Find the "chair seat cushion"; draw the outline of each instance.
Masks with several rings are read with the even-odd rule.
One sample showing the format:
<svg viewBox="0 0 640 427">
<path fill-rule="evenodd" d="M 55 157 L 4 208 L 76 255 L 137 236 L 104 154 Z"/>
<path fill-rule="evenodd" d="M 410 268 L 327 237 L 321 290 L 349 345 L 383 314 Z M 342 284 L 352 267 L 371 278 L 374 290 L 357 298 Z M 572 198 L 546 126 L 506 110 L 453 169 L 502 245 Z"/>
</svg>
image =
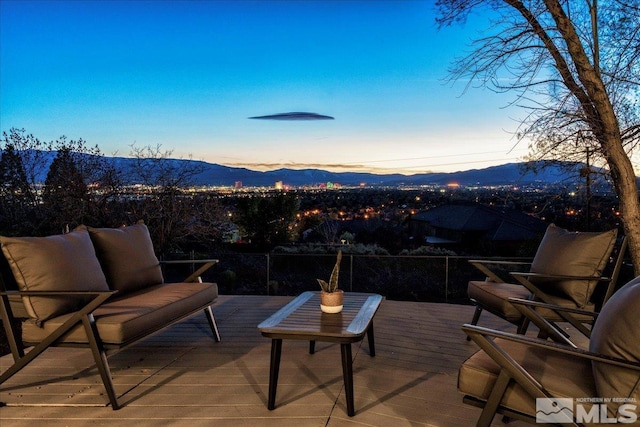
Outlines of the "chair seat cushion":
<svg viewBox="0 0 640 427">
<path fill-rule="evenodd" d="M 597 396 L 594 381 L 591 372 L 591 364 L 588 360 L 574 357 L 497 338 L 495 342 L 509 354 L 549 391 L 556 397 L 590 397 Z M 495 362 L 483 351 L 478 351 L 463 363 L 459 370 L 458 383 L 458 388 L 460 392 L 482 400 L 487 400 L 500 372 L 500 366 Z M 502 405 L 512 409 L 535 417 L 536 413 L 535 400 L 513 381 L 508 387 L 502 401 Z"/>
<path fill-rule="evenodd" d="M 216 283 L 175 283 L 173 284 L 162 284 L 143 289 L 120 298 L 115 298 L 107 302 L 94 311 L 94 315 L 99 335 L 105 344 L 122 345 L 133 341 L 180 318 L 212 303 L 218 297 L 218 289 Z M 23 322 L 23 342 L 37 342 L 43 339 L 68 319 L 72 313 L 53 318 L 43 323 L 41 328 L 32 321 Z M 68 332 L 60 341 L 66 343 L 88 343 L 88 338 L 81 323 Z"/>
<path fill-rule="evenodd" d="M 468 296 L 475 301 L 482 307 L 493 313 L 498 314 L 502 317 L 511 322 L 518 322 L 522 317 L 521 313 L 508 301 L 508 298 L 512 298 L 529 299 L 530 293 L 524 286 L 520 285 L 504 283 L 499 283 L 487 281 L 470 281 L 468 284 Z"/>
</svg>

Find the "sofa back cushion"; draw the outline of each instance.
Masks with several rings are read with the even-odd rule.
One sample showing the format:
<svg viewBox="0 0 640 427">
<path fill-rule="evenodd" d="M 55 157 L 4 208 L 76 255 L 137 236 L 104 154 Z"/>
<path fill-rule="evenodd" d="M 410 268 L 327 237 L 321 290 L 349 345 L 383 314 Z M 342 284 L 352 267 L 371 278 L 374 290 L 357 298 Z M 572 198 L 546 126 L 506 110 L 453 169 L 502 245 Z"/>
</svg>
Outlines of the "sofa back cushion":
<svg viewBox="0 0 640 427">
<path fill-rule="evenodd" d="M 99 259 L 107 279 L 110 288 L 122 292 L 131 292 L 146 287 L 163 283 L 163 276 L 159 262 L 155 254 L 149 232 L 145 224 L 139 223 L 132 226 L 117 228 L 88 228 Z"/>
<path fill-rule="evenodd" d="M 640 275 L 621 288 L 606 302 L 596 321 L 592 331 L 589 347 L 591 351 L 637 363 L 640 362 L 640 317 L 637 312 L 640 307 Z M 640 401 L 640 372 L 626 369 L 602 363 L 593 362 L 592 366 L 598 397 L 611 398 L 613 403 L 617 401 L 612 398 Z M 608 409 L 612 409 L 609 404 Z"/>
<path fill-rule="evenodd" d="M 109 291 L 108 285 L 95 253 L 90 237 L 86 229 L 78 229 L 68 234 L 43 237 L 0 237 L 3 252 L 19 289 L 23 291 Z M 23 303 L 28 315 L 39 323 L 52 317 L 77 310 L 90 300 L 93 296 L 24 296 Z"/>
<path fill-rule="evenodd" d="M 548 228 L 539 246 L 531 266 L 531 272 L 547 275 L 558 275 L 600 278 L 612 252 L 617 238 L 617 229 L 605 232 L 572 232 L 551 224 Z M 588 304 L 599 280 L 586 281 L 579 280 L 536 279 L 531 281 L 544 292 L 552 295 L 566 297 L 574 301 L 577 307 L 581 308 Z"/>
</svg>

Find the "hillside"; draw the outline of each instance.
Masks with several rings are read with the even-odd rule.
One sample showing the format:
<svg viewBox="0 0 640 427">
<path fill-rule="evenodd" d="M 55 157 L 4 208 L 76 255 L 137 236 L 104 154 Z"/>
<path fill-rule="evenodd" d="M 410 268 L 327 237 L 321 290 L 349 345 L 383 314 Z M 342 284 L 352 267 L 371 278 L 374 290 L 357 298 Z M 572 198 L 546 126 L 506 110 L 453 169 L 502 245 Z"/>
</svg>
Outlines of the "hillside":
<svg viewBox="0 0 640 427">
<path fill-rule="evenodd" d="M 447 173 L 425 173 L 409 175 L 397 174 L 381 174 L 346 172 L 339 173 L 318 169 L 281 169 L 263 172 L 200 161 L 180 159 L 169 159 L 173 168 L 179 169 L 192 166 L 202 171 L 194 177 L 193 185 L 210 186 L 232 186 L 237 182 L 241 182 L 243 186 L 256 186 L 273 187 L 276 182 L 281 181 L 288 186 L 313 186 L 330 182 L 346 186 L 356 186 L 362 184 L 370 186 L 439 185 L 458 184 L 464 186 L 475 186 L 526 185 L 537 184 L 542 185 L 584 183 L 584 178 L 580 176 L 579 171 L 584 165 L 558 162 L 558 163 L 535 172 L 526 169 L 524 163 L 511 163 L 492 167 Z M 136 159 L 121 157 L 105 157 L 123 172 L 123 176 L 130 176 L 136 165 Z M 44 183 L 47 171 L 43 170 L 38 176 L 38 180 Z M 52 161 L 56 153 L 52 151 L 47 153 L 48 163 Z M 130 184 L 137 183 L 130 180 Z"/>
<path fill-rule="evenodd" d="M 196 185 L 217 185 L 232 186 L 237 181 L 242 182 L 243 186 L 272 186 L 278 181 L 282 181 L 286 185 L 296 186 L 315 185 L 329 182 L 338 183 L 344 186 L 353 186 L 362 184 L 378 186 L 421 185 L 444 185 L 455 183 L 465 186 L 478 185 L 486 186 L 495 185 L 526 185 L 537 183 L 542 185 L 563 183 L 567 184 L 575 181 L 584 182 L 584 178 L 580 178 L 578 171 L 581 165 L 573 165 L 567 164 L 552 166 L 538 172 L 526 171 L 523 163 L 513 163 L 481 169 L 477 169 L 447 173 L 426 173 L 410 175 L 396 174 L 383 175 L 379 174 L 347 172 L 338 173 L 317 169 L 281 169 L 264 172 L 254 171 L 243 168 L 236 168 L 202 162 L 198 165 L 204 168 L 203 172 L 196 176 Z"/>
</svg>

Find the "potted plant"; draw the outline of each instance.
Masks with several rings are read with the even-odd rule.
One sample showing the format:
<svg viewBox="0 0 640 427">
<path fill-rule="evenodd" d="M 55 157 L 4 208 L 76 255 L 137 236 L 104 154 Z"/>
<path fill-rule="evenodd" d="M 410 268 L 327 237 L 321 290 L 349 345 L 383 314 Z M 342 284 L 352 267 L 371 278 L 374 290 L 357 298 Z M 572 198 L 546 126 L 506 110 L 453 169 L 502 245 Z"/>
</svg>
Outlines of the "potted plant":
<svg viewBox="0 0 640 427">
<path fill-rule="evenodd" d="M 344 294 L 342 290 L 338 288 L 338 282 L 341 258 L 342 258 L 342 253 L 340 249 L 337 254 L 337 258 L 328 283 L 321 279 L 317 279 L 318 282 L 321 288 L 320 301 L 321 301 L 320 305 L 322 312 L 329 313 L 338 313 L 342 311 L 343 307 L 343 300 Z"/>
</svg>

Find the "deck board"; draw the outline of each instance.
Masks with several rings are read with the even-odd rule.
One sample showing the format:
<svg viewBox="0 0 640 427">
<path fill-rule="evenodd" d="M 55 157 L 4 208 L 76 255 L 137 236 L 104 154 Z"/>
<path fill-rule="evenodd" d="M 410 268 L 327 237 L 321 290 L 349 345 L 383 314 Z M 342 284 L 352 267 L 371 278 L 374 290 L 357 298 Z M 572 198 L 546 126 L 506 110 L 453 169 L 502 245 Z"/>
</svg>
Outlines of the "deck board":
<svg viewBox="0 0 640 427">
<path fill-rule="evenodd" d="M 256 326 L 289 301 L 290 297 L 244 296 L 222 296 L 213 308 L 223 341 L 214 343 L 204 315 L 196 315 L 109 357 L 116 390 L 125 406 L 116 412 L 110 409 L 90 352 L 84 349 L 56 348 L 48 350 L 31 364 L 4 384 L 0 390 L 0 401 L 8 405 L 0 408 L 0 420 L 16 427 L 40 425 L 55 426 L 111 425 L 126 426 L 189 425 L 244 426 L 440 426 L 473 426 L 481 410 L 463 404 L 456 387 L 458 366 L 478 348 L 466 340 L 460 326 L 471 318 L 473 310 L 470 306 L 410 302 L 384 301 L 375 318 L 376 357 L 369 357 L 367 339 L 353 345 L 354 365 L 355 417 L 347 417 L 338 344 L 317 342 L 315 355 L 308 354 L 308 342 L 284 340 L 275 411 L 267 410 L 270 340 L 261 336 Z M 506 322 L 486 314 L 481 320 L 482 325 L 503 329 L 512 328 Z M 9 355 L 0 358 L 0 369 L 4 370 L 11 362 Z M 521 427 L 523 423 L 511 422 L 509 427 Z M 497 419 L 494 426 L 504 425 Z"/>
</svg>

